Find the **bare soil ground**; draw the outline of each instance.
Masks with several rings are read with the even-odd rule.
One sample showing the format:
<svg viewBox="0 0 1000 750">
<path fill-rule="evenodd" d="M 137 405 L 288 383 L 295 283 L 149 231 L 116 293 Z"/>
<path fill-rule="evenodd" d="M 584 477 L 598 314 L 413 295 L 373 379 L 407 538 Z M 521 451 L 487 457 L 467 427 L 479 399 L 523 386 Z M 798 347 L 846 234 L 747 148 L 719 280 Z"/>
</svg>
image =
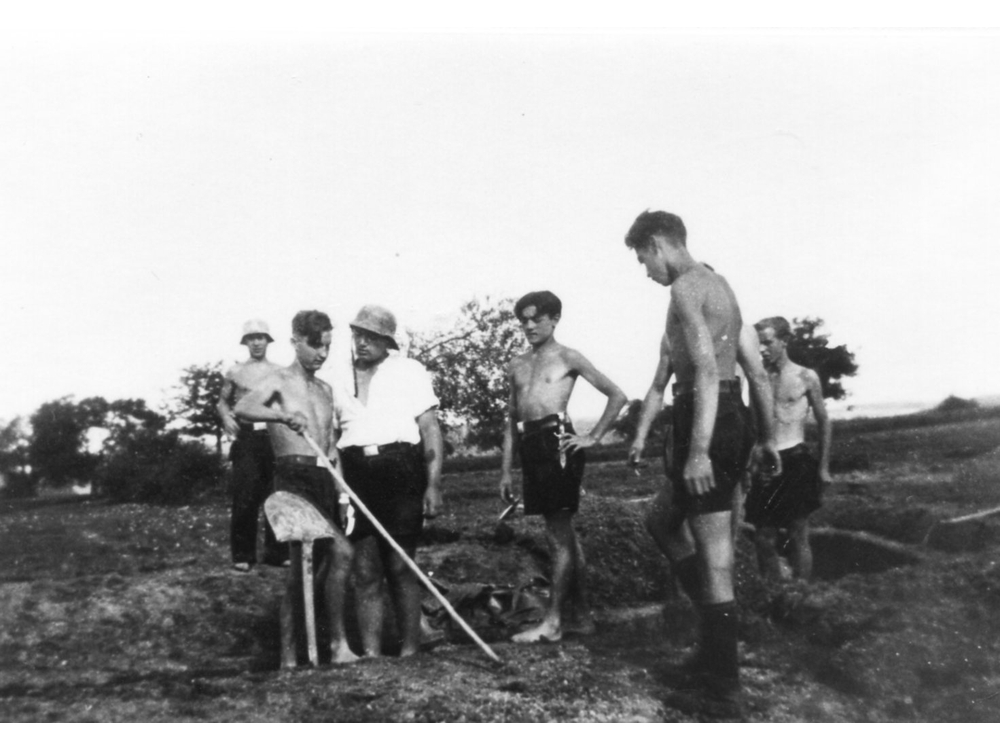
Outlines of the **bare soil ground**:
<svg viewBox="0 0 1000 750">
<path fill-rule="evenodd" d="M 544 646 L 515 646 L 508 641 L 513 625 L 487 607 L 489 596 L 469 597 L 462 610 L 505 662 L 496 666 L 456 630 L 444 642 L 409 660 L 389 657 L 348 666 L 278 672 L 277 604 L 286 570 L 259 566 L 247 575 L 231 571 L 228 558 L 228 511 L 221 497 L 209 505 L 174 508 L 109 504 L 100 499 L 0 501 L 0 719 L 7 721 L 686 721 L 999 721 L 1000 705 L 1000 518 L 983 519 L 946 552 L 921 544 L 935 521 L 1000 506 L 1000 418 L 954 424 L 852 435 L 845 427 L 838 442 L 835 482 L 815 520 L 816 581 L 763 584 L 756 575 L 749 539 L 741 542 L 739 573 L 743 694 L 738 711 L 680 688 L 676 667 L 694 642 L 696 619 L 689 603 L 675 594 L 667 566 L 642 530 L 642 517 L 662 477 L 653 462 L 638 479 L 618 461 L 590 465 L 578 526 L 588 558 L 598 633 Z M 446 474 L 447 513 L 431 525 L 417 558 L 422 567 L 456 590 L 501 592 L 530 584 L 547 569 L 541 522 L 519 516 L 498 531 L 495 505 L 496 471 Z M 898 544 L 878 546 L 846 532 L 867 532 Z"/>
</svg>

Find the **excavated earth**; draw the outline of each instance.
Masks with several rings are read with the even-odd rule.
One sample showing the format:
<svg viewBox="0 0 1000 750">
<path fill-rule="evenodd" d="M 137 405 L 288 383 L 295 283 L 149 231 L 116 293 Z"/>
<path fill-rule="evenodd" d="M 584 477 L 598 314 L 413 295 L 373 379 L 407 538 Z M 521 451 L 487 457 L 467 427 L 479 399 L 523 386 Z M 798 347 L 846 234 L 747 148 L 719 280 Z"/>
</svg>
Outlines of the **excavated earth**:
<svg viewBox="0 0 1000 750">
<path fill-rule="evenodd" d="M 986 516 L 937 535 L 943 521 L 1000 506 L 1000 420 L 993 418 L 952 425 L 844 436 L 837 443 L 834 482 L 813 522 L 816 574 L 812 582 L 763 582 L 756 573 L 750 529 L 741 531 L 738 562 L 743 690 L 738 702 L 719 703 L 681 686 L 677 666 L 694 644 L 696 618 L 688 601 L 676 594 L 669 569 L 642 529 L 642 518 L 662 479 L 652 463 L 639 478 L 617 461 L 591 463 L 577 525 L 587 557 L 597 633 L 549 645 L 515 646 L 508 637 L 545 602 L 547 549 L 539 520 L 516 516 L 504 525 L 496 523 L 496 470 L 445 474 L 447 511 L 429 526 L 416 558 L 503 661 L 496 665 L 427 598 L 424 611 L 443 634 L 415 658 L 367 660 L 348 666 L 278 671 L 277 603 L 287 571 L 263 566 L 239 575 L 228 564 L 228 512 L 223 498 L 179 508 L 111 504 L 99 498 L 0 501 L 0 719 L 7 721 L 678 721 L 999 721 L 1000 706 L 1000 516 Z"/>
</svg>

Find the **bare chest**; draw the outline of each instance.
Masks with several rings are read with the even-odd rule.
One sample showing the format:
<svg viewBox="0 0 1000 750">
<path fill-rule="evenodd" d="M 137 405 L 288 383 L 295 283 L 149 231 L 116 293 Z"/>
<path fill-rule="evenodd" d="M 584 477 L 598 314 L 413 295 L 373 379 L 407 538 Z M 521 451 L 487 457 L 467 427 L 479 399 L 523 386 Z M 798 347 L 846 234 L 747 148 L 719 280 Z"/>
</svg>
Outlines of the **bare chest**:
<svg viewBox="0 0 1000 750">
<path fill-rule="evenodd" d="M 776 410 L 780 413 L 792 414 L 803 413 L 808 409 L 807 390 L 806 386 L 799 374 L 785 373 L 773 373 L 769 375 Z"/>
</svg>

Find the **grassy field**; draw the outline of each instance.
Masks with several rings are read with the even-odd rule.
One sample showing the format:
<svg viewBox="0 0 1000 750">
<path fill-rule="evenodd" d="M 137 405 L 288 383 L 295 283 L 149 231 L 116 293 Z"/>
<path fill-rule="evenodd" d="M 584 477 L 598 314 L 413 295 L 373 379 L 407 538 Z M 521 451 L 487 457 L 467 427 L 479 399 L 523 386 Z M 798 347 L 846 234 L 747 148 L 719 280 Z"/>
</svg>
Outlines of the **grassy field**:
<svg viewBox="0 0 1000 750">
<path fill-rule="evenodd" d="M 980 418 L 948 423 L 901 422 L 868 429 L 838 424 L 834 483 L 815 519 L 819 577 L 814 582 L 765 584 L 757 578 L 748 539 L 740 543 L 741 656 L 744 696 L 741 713 L 723 713 L 677 687 L 675 666 L 695 640 L 695 619 L 689 603 L 675 594 L 667 566 L 642 531 L 642 517 L 662 479 L 654 460 L 638 478 L 618 460 L 591 462 L 578 526 L 588 560 L 599 633 L 549 646 L 517 647 L 507 641 L 515 623 L 483 606 L 482 592 L 533 591 L 547 567 L 546 548 L 538 520 L 516 516 L 506 530 L 496 525 L 497 470 L 470 467 L 445 475 L 446 513 L 429 527 L 417 562 L 454 591 L 470 591 L 462 611 L 505 661 L 495 666 L 456 630 L 439 646 L 406 661 L 391 657 L 344 667 L 278 672 L 276 605 L 286 571 L 262 566 L 243 576 L 229 570 L 228 511 L 221 496 L 209 504 L 176 508 L 109 504 L 100 498 L 0 501 L 0 719 L 16 721 L 693 721 L 738 718 L 751 721 L 999 721 L 1000 713 L 1000 519 L 985 519 L 959 550 L 944 552 L 921 544 L 934 522 L 1000 505 L 1000 415 L 985 411 Z M 907 550 L 909 564 L 874 565 L 870 556 L 837 536 L 838 530 L 877 534 Z"/>
</svg>

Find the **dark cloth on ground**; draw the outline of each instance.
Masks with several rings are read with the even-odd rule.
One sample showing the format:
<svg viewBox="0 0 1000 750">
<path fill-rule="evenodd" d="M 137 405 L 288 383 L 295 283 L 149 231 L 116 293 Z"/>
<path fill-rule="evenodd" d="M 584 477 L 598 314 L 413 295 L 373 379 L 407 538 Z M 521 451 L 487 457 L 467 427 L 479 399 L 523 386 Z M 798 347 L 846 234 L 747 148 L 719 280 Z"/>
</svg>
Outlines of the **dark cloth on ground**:
<svg viewBox="0 0 1000 750">
<path fill-rule="evenodd" d="M 339 520 L 337 490 L 333 477 L 326 468 L 316 465 L 316 456 L 310 456 L 311 464 L 303 461 L 301 456 L 277 457 L 275 465 L 275 490 L 290 492 L 302 498 L 314 506 L 334 527 L 343 530 Z"/>
<path fill-rule="evenodd" d="M 688 458 L 694 424 L 694 394 L 686 391 L 675 396 L 673 406 L 673 472 L 672 480 L 675 506 L 683 516 L 697 515 L 732 510 L 732 491 L 741 480 L 753 446 L 753 435 L 749 409 L 742 403 L 738 380 L 721 381 L 716 417 L 709 452 L 716 487 L 705 495 L 695 496 L 688 492 L 683 479 L 683 471 Z"/>
<path fill-rule="evenodd" d="M 400 443 L 379 446 L 377 455 L 366 455 L 363 447 L 349 447 L 340 449 L 344 480 L 387 531 L 396 540 L 419 536 L 423 527 L 423 497 L 427 487 L 427 470 L 420 444 Z M 379 533 L 364 514 L 357 509 L 355 513 L 355 527 L 350 537 L 353 541 Z"/>
<path fill-rule="evenodd" d="M 232 465 L 229 487 L 231 506 L 230 538 L 233 563 L 256 563 L 256 552 L 258 529 L 258 518 L 264 502 L 273 490 L 274 478 L 274 455 L 267 431 L 244 426 L 231 446 L 229 455 Z M 263 556 L 265 562 L 279 563 L 288 558 L 285 546 L 277 542 L 271 527 L 265 516 L 263 523 L 265 534 Z"/>
<path fill-rule="evenodd" d="M 523 423 L 523 432 L 520 436 L 519 447 L 523 480 L 524 511 L 526 515 L 544 515 L 565 509 L 575 514 L 579 506 L 580 488 L 586 463 L 585 451 L 581 449 L 566 454 L 565 467 L 560 464 L 559 438 L 560 423 L 567 434 L 575 434 L 572 425 L 568 420 L 562 422 L 557 414 L 542 419 Z"/>
<path fill-rule="evenodd" d="M 793 521 L 805 518 L 821 507 L 821 484 L 819 480 L 819 463 L 805 445 L 801 443 L 791 448 L 779 451 L 782 465 L 782 473 L 776 477 L 755 476 L 745 506 L 745 520 L 757 527 L 787 528 Z"/>
</svg>

